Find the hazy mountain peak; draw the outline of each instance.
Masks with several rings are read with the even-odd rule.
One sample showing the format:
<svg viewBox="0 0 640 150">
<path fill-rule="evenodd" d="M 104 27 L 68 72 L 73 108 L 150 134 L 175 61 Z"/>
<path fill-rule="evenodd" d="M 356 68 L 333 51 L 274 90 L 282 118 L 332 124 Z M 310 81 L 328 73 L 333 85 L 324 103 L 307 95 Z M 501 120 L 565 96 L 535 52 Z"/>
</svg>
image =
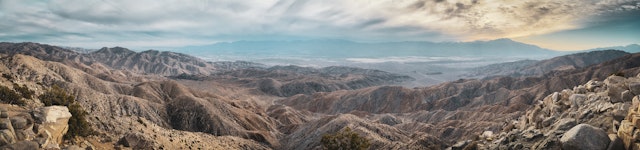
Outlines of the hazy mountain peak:
<svg viewBox="0 0 640 150">
<path fill-rule="evenodd" d="M 135 53 L 135 51 L 130 50 L 126 48 L 120 47 L 114 47 L 112 48 L 104 47 L 99 50 L 93 53 L 99 53 L 116 54 L 126 54 Z"/>
</svg>

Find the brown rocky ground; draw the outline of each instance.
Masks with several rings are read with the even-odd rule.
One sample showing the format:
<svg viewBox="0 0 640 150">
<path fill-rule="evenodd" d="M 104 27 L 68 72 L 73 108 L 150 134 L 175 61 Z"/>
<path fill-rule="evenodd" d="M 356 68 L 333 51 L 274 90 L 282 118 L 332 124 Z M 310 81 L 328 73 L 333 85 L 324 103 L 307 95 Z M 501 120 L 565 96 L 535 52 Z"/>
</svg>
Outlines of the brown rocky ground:
<svg viewBox="0 0 640 150">
<path fill-rule="evenodd" d="M 620 85 L 632 79 L 615 82 L 608 76 L 613 73 L 623 73 L 630 76 L 640 73 L 640 54 L 625 55 L 619 58 L 592 66 L 563 70 L 553 70 L 541 76 L 533 77 L 497 77 L 485 80 L 463 79 L 429 87 L 409 88 L 387 85 L 411 79 L 404 76 L 379 71 L 344 67 L 312 68 L 289 66 L 263 68 L 256 64 L 239 62 L 219 63 L 203 63 L 185 55 L 154 51 L 134 52 L 121 48 L 106 48 L 92 54 L 82 54 L 57 47 L 32 43 L 0 43 L 0 71 L 3 75 L 0 79 L 1 85 L 21 84 L 33 89 L 39 94 L 52 85 L 58 85 L 69 91 L 89 114 L 87 118 L 91 124 L 100 134 L 68 141 L 62 147 L 73 146 L 86 147 L 91 144 L 94 148 L 212 149 L 320 149 L 320 139 L 324 134 L 337 132 L 349 128 L 370 140 L 372 149 L 443 149 L 450 146 L 473 145 L 483 148 L 532 148 L 543 140 L 553 144 L 555 139 L 540 138 L 565 118 L 587 115 L 581 120 L 575 120 L 576 124 L 585 123 L 609 131 L 607 117 L 619 119 L 626 115 L 626 102 L 614 102 L 610 100 L 629 98 L 618 94 L 630 89 Z M 574 107 L 556 104 L 564 111 L 556 111 L 555 101 L 547 99 L 557 91 L 562 99 L 572 99 L 571 95 L 582 94 L 590 101 Z M 593 81 L 589 84 L 606 79 L 606 91 L 595 91 L 583 85 L 587 92 L 601 92 L 592 96 L 578 88 L 570 91 L 562 90 Z M 41 108 L 42 104 L 36 97 L 28 100 L 27 106 L 15 107 L 27 111 Z M 507 135 L 518 135 L 516 140 L 500 144 Z M 592 103 L 591 99 L 603 101 L 607 95 L 609 102 Z M 556 112 L 555 119 L 538 119 L 550 117 L 551 112 Z M 535 141 L 515 142 L 530 137 Z M 562 135 L 554 131 L 554 137 L 560 139 Z"/>
</svg>

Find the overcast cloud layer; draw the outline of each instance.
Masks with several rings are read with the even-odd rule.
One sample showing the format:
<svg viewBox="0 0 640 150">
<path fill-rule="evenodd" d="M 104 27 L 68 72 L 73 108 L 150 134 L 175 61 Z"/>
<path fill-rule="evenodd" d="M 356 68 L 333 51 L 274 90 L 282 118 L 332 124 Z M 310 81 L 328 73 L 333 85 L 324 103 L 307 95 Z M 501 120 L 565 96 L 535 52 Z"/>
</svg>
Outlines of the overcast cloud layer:
<svg viewBox="0 0 640 150">
<path fill-rule="evenodd" d="M 0 41 L 10 41 L 15 42 L 30 41 L 92 48 L 106 46 L 151 47 L 164 47 L 209 44 L 221 41 L 252 40 L 335 39 L 344 39 L 367 42 L 384 41 L 424 40 L 429 41 L 460 41 L 483 40 L 502 38 L 518 38 L 525 39 L 530 36 L 537 36 L 564 31 L 588 28 L 598 21 L 606 23 L 606 16 L 611 14 L 638 13 L 640 6 L 639 0 L 487 0 L 338 0 L 255 0 L 251 1 L 227 0 L 195 0 L 191 1 L 173 0 L 85 0 L 81 1 L 63 0 L 41 1 L 0 0 Z"/>
</svg>

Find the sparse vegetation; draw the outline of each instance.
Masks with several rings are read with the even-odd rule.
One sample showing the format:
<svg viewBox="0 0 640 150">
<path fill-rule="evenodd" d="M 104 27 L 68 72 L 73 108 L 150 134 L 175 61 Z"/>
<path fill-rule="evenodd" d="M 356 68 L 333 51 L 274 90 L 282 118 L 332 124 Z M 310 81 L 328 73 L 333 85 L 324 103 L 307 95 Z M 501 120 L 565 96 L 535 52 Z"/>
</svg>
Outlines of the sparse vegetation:
<svg viewBox="0 0 640 150">
<path fill-rule="evenodd" d="M 2 74 L 2 78 L 3 77 L 9 80 L 13 80 L 13 77 L 9 74 Z"/>
<path fill-rule="evenodd" d="M 64 136 L 65 139 L 71 139 L 76 136 L 81 136 L 85 137 L 91 135 L 95 133 L 86 119 L 87 112 L 80 105 L 76 103 L 75 98 L 71 95 L 55 84 L 51 89 L 47 90 L 46 92 L 39 96 L 40 100 L 47 106 L 56 105 L 60 105 L 67 106 L 72 116 L 69 120 L 68 125 L 69 123 L 69 130 Z"/>
<path fill-rule="evenodd" d="M 20 95 L 20 94 L 9 88 L 5 86 L 0 85 L 0 100 L 3 102 L 11 104 L 24 105 L 25 103 L 25 102 Z"/>
<path fill-rule="evenodd" d="M 28 99 L 32 99 L 33 97 L 34 94 L 35 96 L 35 91 L 31 90 L 25 85 L 23 85 L 21 86 L 15 83 L 13 85 L 14 90 L 18 92 L 22 98 Z"/>
<path fill-rule="evenodd" d="M 39 99 L 43 102 L 45 106 L 57 105 L 68 106 L 73 103 L 75 103 L 75 98 L 69 94 L 57 85 L 55 85 L 50 89 L 46 91 L 46 92 L 39 96 Z"/>
<path fill-rule="evenodd" d="M 331 150 L 363 150 L 368 149 L 370 145 L 369 140 L 352 131 L 348 126 L 347 128 L 342 131 L 332 134 L 327 134 L 323 135 L 321 142 L 324 149 Z"/>
</svg>

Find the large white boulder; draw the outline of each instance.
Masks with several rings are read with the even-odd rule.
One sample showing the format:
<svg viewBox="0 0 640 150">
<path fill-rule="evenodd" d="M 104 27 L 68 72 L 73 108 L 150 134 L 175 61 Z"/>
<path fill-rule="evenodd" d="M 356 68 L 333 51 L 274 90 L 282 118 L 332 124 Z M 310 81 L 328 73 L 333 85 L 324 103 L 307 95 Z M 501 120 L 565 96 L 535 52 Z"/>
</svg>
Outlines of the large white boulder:
<svg viewBox="0 0 640 150">
<path fill-rule="evenodd" d="M 42 122 L 41 129 L 43 130 L 39 131 L 38 130 L 39 134 L 43 134 L 47 135 L 47 142 L 43 144 L 43 147 L 50 147 L 52 148 L 59 147 L 58 145 L 62 143 L 63 137 L 67 132 L 69 128 L 68 122 L 71 117 L 72 116 L 67 107 L 63 106 L 47 106 L 49 107 L 44 107 L 39 110 L 40 111 L 34 114 L 37 119 Z"/>
</svg>

